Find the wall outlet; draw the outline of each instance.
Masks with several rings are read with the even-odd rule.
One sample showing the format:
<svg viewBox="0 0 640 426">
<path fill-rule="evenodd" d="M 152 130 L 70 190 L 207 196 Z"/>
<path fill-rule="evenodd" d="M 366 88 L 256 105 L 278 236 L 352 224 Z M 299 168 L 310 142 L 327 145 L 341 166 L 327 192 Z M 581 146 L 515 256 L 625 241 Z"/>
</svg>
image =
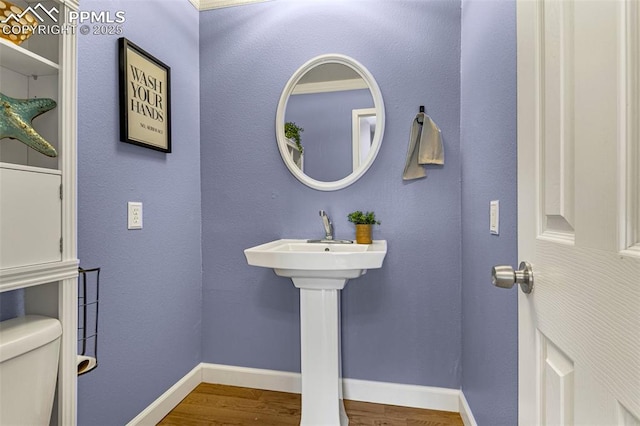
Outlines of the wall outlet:
<svg viewBox="0 0 640 426">
<path fill-rule="evenodd" d="M 494 200 L 490 202 L 490 233 L 494 235 L 499 235 L 499 200 Z"/>
<path fill-rule="evenodd" d="M 143 210 L 142 202 L 128 202 L 128 229 L 143 229 Z"/>
</svg>

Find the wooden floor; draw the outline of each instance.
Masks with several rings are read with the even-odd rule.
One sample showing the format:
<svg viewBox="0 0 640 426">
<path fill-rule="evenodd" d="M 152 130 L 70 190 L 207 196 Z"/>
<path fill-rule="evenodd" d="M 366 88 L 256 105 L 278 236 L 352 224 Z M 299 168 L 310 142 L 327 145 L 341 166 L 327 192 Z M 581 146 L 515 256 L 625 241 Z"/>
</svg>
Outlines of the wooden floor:
<svg viewBox="0 0 640 426">
<path fill-rule="evenodd" d="M 286 425 L 299 425 L 301 399 L 299 394 L 285 393 L 238 387 L 208 384 L 202 383 L 194 390 L 158 424 L 167 426 L 172 425 L 190 426 L 211 425 L 263 425 L 267 426 Z M 345 400 L 345 406 L 350 422 L 350 426 L 368 425 L 374 426 L 436 426 L 463 425 L 460 415 L 456 413 L 384 405 Z"/>
</svg>

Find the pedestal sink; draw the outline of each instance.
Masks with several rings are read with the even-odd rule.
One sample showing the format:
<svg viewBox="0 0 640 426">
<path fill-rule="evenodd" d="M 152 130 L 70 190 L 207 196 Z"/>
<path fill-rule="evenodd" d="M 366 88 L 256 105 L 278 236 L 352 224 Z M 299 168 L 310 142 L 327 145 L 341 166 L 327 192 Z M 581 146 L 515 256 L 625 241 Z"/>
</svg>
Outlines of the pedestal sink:
<svg viewBox="0 0 640 426">
<path fill-rule="evenodd" d="M 388 247 L 385 240 L 374 240 L 372 244 L 346 244 L 307 242 L 307 240 L 281 239 L 244 250 L 249 265 L 272 268 L 277 275 L 291 278 L 295 287 L 300 288 L 302 397 L 302 408 L 301 425 L 331 426 L 348 425 L 348 419 L 343 407 L 340 371 L 340 332 L 339 291 L 344 288 L 348 280 L 360 277 L 369 269 L 381 268 Z"/>
</svg>

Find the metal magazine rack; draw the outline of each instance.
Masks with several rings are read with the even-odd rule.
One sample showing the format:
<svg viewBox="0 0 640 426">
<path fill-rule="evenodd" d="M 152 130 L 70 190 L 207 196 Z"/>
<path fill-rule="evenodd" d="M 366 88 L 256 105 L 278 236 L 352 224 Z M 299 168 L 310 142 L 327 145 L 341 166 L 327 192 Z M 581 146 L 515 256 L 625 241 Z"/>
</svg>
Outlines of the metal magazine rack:
<svg viewBox="0 0 640 426">
<path fill-rule="evenodd" d="M 78 376 L 91 371 L 97 367 L 98 351 L 98 329 L 100 268 L 84 269 L 79 267 L 78 286 L 78 349 L 77 364 Z"/>
</svg>

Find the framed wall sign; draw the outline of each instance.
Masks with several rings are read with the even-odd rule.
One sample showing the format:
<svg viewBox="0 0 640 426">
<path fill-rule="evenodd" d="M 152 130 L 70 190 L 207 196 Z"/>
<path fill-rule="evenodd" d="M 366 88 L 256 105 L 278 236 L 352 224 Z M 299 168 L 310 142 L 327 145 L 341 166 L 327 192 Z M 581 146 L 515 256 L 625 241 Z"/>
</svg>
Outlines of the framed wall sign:
<svg viewBox="0 0 640 426">
<path fill-rule="evenodd" d="M 119 38 L 119 80 L 120 102 L 120 140 L 167 153 L 171 153 L 170 67 L 160 61 L 130 41 L 125 38 Z"/>
</svg>

